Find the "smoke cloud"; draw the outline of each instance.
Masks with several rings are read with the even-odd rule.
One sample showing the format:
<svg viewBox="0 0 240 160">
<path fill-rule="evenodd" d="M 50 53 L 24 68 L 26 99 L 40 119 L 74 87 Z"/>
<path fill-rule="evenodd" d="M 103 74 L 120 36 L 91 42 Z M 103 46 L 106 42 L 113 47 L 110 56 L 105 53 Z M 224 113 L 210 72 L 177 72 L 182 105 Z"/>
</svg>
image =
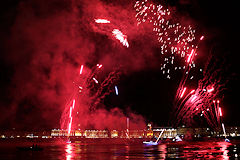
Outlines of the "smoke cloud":
<svg viewBox="0 0 240 160">
<path fill-rule="evenodd" d="M 98 63 L 103 64 L 105 73 L 112 71 L 115 68 L 121 67 L 123 74 L 131 74 L 131 72 L 139 71 L 147 66 L 154 66 L 158 64 L 154 62 L 150 65 L 146 62 L 155 58 L 152 55 L 152 45 L 157 42 L 151 42 L 152 34 L 149 34 L 140 27 L 136 28 L 135 13 L 133 9 L 133 4 L 119 5 L 93 0 L 88 1 L 46 0 L 35 0 L 33 1 L 23 1 L 18 4 L 16 14 L 4 49 L 6 54 L 3 56 L 4 60 L 13 70 L 8 91 L 9 93 L 7 97 L 11 101 L 1 105 L 5 105 L 2 108 L 3 115 L 0 120 L 2 124 L 8 121 L 8 126 L 23 128 L 59 127 L 59 122 L 61 115 L 74 91 L 73 83 L 79 71 L 80 66 L 83 64 L 90 68 Z M 90 127 L 95 128 L 123 128 L 126 124 L 126 116 L 121 109 L 117 108 L 106 109 L 102 107 L 90 113 L 87 106 L 82 108 L 79 120 L 84 128 Z M 130 44 L 129 48 L 122 46 L 120 42 L 112 37 L 111 30 L 117 28 L 127 35 Z M 144 127 L 144 118 L 129 111 L 128 116 L 132 122 L 132 128 L 140 128 Z M 103 25 L 98 25 L 93 20 L 97 18 L 105 18 L 111 21 L 111 25 L 107 27 Z M 103 80 L 106 75 L 102 74 Z M 148 41 L 151 43 L 144 44 Z M 148 27 L 147 24 L 143 27 Z"/>
</svg>

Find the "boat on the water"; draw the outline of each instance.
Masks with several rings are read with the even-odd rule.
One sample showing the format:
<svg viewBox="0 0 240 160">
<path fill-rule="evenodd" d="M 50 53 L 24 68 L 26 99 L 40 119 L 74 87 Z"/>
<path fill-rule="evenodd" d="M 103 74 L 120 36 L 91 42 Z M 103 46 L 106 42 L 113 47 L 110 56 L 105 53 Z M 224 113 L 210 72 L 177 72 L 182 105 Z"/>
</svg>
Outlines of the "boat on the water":
<svg viewBox="0 0 240 160">
<path fill-rule="evenodd" d="M 164 128 L 159 135 L 157 140 L 155 142 L 153 141 L 143 141 L 143 144 L 148 145 L 158 145 L 159 144 L 159 140 L 165 130 Z"/>
<path fill-rule="evenodd" d="M 176 135 L 176 136 L 173 140 L 173 141 L 178 142 L 182 142 L 182 138 L 181 140 L 180 136 Z"/>
<path fill-rule="evenodd" d="M 227 138 L 225 138 L 225 142 L 229 142 L 231 141 Z"/>
<path fill-rule="evenodd" d="M 154 141 L 156 142 L 152 141 L 144 141 L 143 144 L 148 145 L 158 145 L 158 142 Z"/>
</svg>

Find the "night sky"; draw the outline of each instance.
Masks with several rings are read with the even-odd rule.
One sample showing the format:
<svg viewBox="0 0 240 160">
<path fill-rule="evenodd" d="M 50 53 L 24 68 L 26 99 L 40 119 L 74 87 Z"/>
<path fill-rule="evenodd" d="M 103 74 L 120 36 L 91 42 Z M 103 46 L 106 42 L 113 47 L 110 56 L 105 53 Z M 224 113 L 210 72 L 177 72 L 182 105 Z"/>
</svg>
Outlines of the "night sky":
<svg viewBox="0 0 240 160">
<path fill-rule="evenodd" d="M 160 72 L 161 59 L 160 48 L 153 33 L 147 24 L 137 28 L 136 25 L 134 5 L 135 1 L 119 0 L 78 0 L 9 0 L 2 2 L 0 12 L 0 110 L 0 128 L 5 129 L 15 128 L 20 129 L 59 128 L 61 115 L 73 91 L 73 82 L 81 64 L 85 64 L 89 69 L 98 63 L 103 64 L 105 72 L 109 72 L 114 68 L 121 68 L 121 75 L 119 80 L 116 84 L 120 92 L 117 97 L 113 91 L 101 101 L 104 109 L 108 111 L 116 107 L 126 116 L 131 114 L 144 117 L 145 122 L 153 122 L 155 126 L 171 126 L 171 118 L 173 114 L 173 100 L 182 75 L 180 71 L 173 72 L 170 80 Z M 228 1 L 224 3 L 216 0 L 165 0 L 163 1 L 152 1 L 157 4 L 161 4 L 171 9 L 181 17 L 181 23 L 189 23 L 196 27 L 197 34 L 206 36 L 203 42 L 199 47 L 199 55 L 196 61 L 197 66 L 202 69 L 211 55 L 217 64 L 216 68 L 222 73 L 222 79 L 224 83 L 224 89 L 220 96 L 224 119 L 227 126 L 239 126 L 240 122 L 239 92 L 240 88 L 239 81 L 239 32 L 238 21 L 239 17 L 237 1 Z M 126 48 L 107 34 L 105 28 L 97 27 L 91 22 L 97 17 L 102 17 L 110 19 L 117 26 L 127 34 L 130 47 Z M 201 76 L 197 74 L 195 84 Z"/>
</svg>

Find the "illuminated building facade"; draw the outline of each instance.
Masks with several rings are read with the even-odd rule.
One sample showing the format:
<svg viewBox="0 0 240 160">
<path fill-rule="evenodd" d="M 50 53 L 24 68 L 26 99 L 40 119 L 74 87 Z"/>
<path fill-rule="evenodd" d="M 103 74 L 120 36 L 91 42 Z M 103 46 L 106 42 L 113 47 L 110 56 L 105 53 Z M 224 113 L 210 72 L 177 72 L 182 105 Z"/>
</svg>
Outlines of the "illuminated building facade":
<svg viewBox="0 0 240 160">
<path fill-rule="evenodd" d="M 187 137 L 191 138 L 198 137 L 223 137 L 223 131 L 219 129 L 220 130 L 215 130 L 208 128 L 194 128 L 180 127 L 176 129 L 168 127 L 155 128 L 151 128 L 151 130 L 150 127 L 146 130 L 79 130 L 73 130 L 68 134 L 68 130 L 54 129 L 50 131 L 17 131 L 13 130 L 7 131 L 1 131 L 0 134 L 0 138 L 53 138 L 69 137 L 67 136 L 78 138 L 140 138 L 138 139 L 145 138 L 154 138 L 158 137 L 162 130 L 165 129 L 161 138 L 171 138 L 169 139 L 175 138 L 177 134 L 178 135 L 187 139 Z M 227 137 L 240 137 L 240 127 L 226 127 L 226 133 Z"/>
<path fill-rule="evenodd" d="M 154 128 L 153 131 L 153 135 L 154 137 L 158 137 L 159 135 L 162 131 L 163 129 L 164 131 L 162 135 L 162 138 L 172 138 L 176 137 L 177 133 L 177 129 L 171 128 Z"/>
<path fill-rule="evenodd" d="M 67 137 L 67 136 L 73 137 L 71 136 L 82 138 L 152 138 L 152 131 L 140 130 L 110 130 L 112 131 L 104 130 L 72 130 L 69 135 L 67 130 L 53 129 L 51 133 L 51 136 L 54 137 Z"/>
</svg>

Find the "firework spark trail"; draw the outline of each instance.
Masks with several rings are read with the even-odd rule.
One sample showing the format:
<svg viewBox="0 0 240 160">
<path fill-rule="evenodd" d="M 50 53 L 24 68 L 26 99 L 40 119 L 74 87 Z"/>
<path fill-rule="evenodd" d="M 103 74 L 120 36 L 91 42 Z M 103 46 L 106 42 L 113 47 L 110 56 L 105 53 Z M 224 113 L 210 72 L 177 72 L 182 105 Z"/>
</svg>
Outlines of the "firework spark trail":
<svg viewBox="0 0 240 160">
<path fill-rule="evenodd" d="M 193 48 L 187 60 L 187 63 L 190 63 L 193 59 L 193 58 L 195 51 Z"/>
<path fill-rule="evenodd" d="M 201 116 L 205 115 L 207 117 L 205 117 L 208 121 L 210 124 L 214 125 L 216 124 L 211 124 L 215 122 L 213 121 L 211 121 L 209 116 L 208 118 L 206 111 L 207 112 L 209 112 L 212 108 L 210 103 L 213 97 L 216 97 L 212 94 L 213 95 L 209 95 L 209 93 L 205 92 L 201 89 L 197 89 L 194 94 L 189 97 L 183 105 L 179 113 L 178 118 L 181 119 L 186 122 L 187 120 L 188 124 L 190 120 L 191 121 L 195 115 L 200 114 Z"/>
<path fill-rule="evenodd" d="M 80 71 L 79 74 L 81 75 L 82 74 L 84 65 L 81 65 Z"/>
<path fill-rule="evenodd" d="M 213 111 L 212 103 L 211 103 L 213 98 L 214 99 L 216 96 L 216 94 L 210 94 L 203 89 L 199 88 L 200 89 L 197 89 L 195 93 L 189 98 L 187 100 L 183 105 L 179 114 L 179 117 L 184 117 L 185 120 L 191 119 L 192 121 L 193 116 L 199 114 L 204 115 L 205 117 L 212 126 L 216 125 L 212 118 L 213 114 L 209 111 Z M 205 115 L 202 113 L 206 113 Z M 207 115 L 208 111 L 209 113 Z M 210 120 L 211 119 L 213 120 Z"/>
<path fill-rule="evenodd" d="M 177 116 L 176 124 L 179 124 L 181 122 L 188 123 L 192 123 L 193 119 L 194 116 L 199 115 L 205 118 L 210 126 L 214 128 L 220 127 L 221 123 L 220 125 L 221 110 L 219 106 L 219 100 L 216 101 L 217 97 L 219 97 L 221 92 L 224 90 L 224 86 L 226 85 L 226 81 L 222 81 L 222 69 L 219 68 L 219 65 L 217 61 L 212 62 L 213 57 L 209 57 L 208 63 L 207 63 L 203 72 L 203 79 L 199 80 L 197 89 L 190 92 L 184 96 L 184 94 L 181 98 L 181 95 L 179 97 L 177 103 L 175 103 L 176 107 L 176 118 Z M 178 88 L 180 95 L 182 92 L 183 86 L 180 86 L 180 88 Z"/>
<path fill-rule="evenodd" d="M 187 67 L 184 72 L 185 73 L 182 78 L 179 84 L 179 85 L 178 89 L 176 93 L 175 100 L 174 100 L 176 104 L 177 104 L 180 99 L 182 98 L 181 95 L 181 91 L 182 91 L 184 87 L 186 82 L 188 79 L 189 74 L 188 74 L 190 71 L 191 67 Z"/>
<path fill-rule="evenodd" d="M 195 67 L 195 62 L 194 64 L 193 58 L 196 54 L 196 52 L 198 41 L 195 37 L 195 31 L 192 26 L 188 25 L 189 26 L 183 26 L 173 18 L 169 9 L 164 9 L 163 5 L 156 5 L 151 3 L 146 0 L 142 1 L 137 1 L 134 6 L 137 12 L 135 16 L 139 25 L 146 22 L 152 24 L 153 30 L 156 34 L 161 47 L 161 53 L 164 58 L 164 62 L 162 65 L 161 69 L 166 76 L 170 79 L 170 69 L 174 67 L 171 66 L 175 65 L 174 60 L 178 57 L 182 58 L 186 63 L 182 66 L 175 66 L 175 70 L 178 69 L 186 69 L 189 64 L 191 68 Z M 201 40 L 203 39 L 203 35 L 200 39 Z M 188 57 L 187 59 L 184 57 Z"/>
<path fill-rule="evenodd" d="M 65 105 L 68 107 L 66 107 L 65 106 L 64 112 L 62 113 L 61 122 L 60 120 L 61 124 L 61 129 L 65 129 L 66 128 L 65 126 L 67 125 L 68 136 L 70 136 L 70 135 L 72 128 L 73 113 L 72 112 L 75 106 L 75 98 L 72 98 L 71 103 L 70 101 L 71 105 Z M 94 73 L 92 73 L 96 70 L 93 70 L 93 71 L 85 75 L 86 77 L 82 79 L 80 79 L 80 84 L 77 84 L 78 88 L 76 89 L 74 88 L 73 96 L 71 97 L 77 97 L 78 93 L 78 91 L 81 91 L 81 93 L 84 88 L 84 90 L 86 89 L 88 85 L 87 83 L 89 79 L 89 77 L 92 78 L 92 77 Z M 85 65 L 81 65 L 79 75 L 80 73 L 81 78 L 83 77 L 83 66 Z M 66 115 L 69 114 L 69 116 Z M 67 106 L 69 106 L 71 107 L 69 107 Z"/>
<path fill-rule="evenodd" d="M 210 93 L 214 91 L 214 90 L 213 86 L 212 88 L 208 89 L 207 90 L 208 93 Z"/>
<path fill-rule="evenodd" d="M 221 124 L 221 122 L 222 112 L 220 108 L 220 103 L 219 105 L 220 101 L 218 100 L 217 99 L 217 103 L 216 105 L 214 100 L 214 104 L 216 109 L 217 120 L 219 127 Z"/>
<path fill-rule="evenodd" d="M 227 135 L 226 134 L 225 127 L 223 121 L 223 117 L 222 119 L 223 115 L 222 110 L 220 106 L 220 102 L 221 101 L 217 100 L 217 105 L 216 109 L 217 107 L 216 111 L 217 117 L 218 121 L 217 119 L 218 125 L 219 127 L 222 126 L 223 134 L 224 137 L 225 135 L 225 139 Z M 215 104 L 215 99 L 214 102 Z"/>
<path fill-rule="evenodd" d="M 226 137 L 226 133 L 224 123 L 222 123 L 223 132 L 225 137 Z"/>
<path fill-rule="evenodd" d="M 99 104 L 101 101 L 103 99 L 112 92 L 112 89 L 111 89 L 114 83 L 115 83 L 119 80 L 120 76 L 120 71 L 116 70 L 114 71 L 109 73 L 107 77 L 100 85 L 98 89 L 95 93 L 96 94 L 92 96 L 92 99 L 94 103 L 92 103 L 91 108 L 95 108 L 97 104 Z"/>
<path fill-rule="evenodd" d="M 127 36 L 122 33 L 119 29 L 113 29 L 112 33 L 114 37 L 120 41 L 123 45 L 124 47 L 125 45 L 128 49 L 129 45 L 129 44 L 127 40 Z"/>
<path fill-rule="evenodd" d="M 106 19 L 95 19 L 95 22 L 98 23 L 110 23 L 110 21 Z"/>
<path fill-rule="evenodd" d="M 97 79 L 94 77 L 93 78 L 94 81 L 97 85 L 99 83 Z"/>
<path fill-rule="evenodd" d="M 118 89 L 118 87 L 116 86 L 114 86 L 116 95 L 118 95 L 119 94 Z"/>
<path fill-rule="evenodd" d="M 95 19 L 95 23 L 99 24 L 103 24 L 104 29 L 101 30 L 102 31 L 104 30 L 107 35 L 109 35 L 110 31 L 111 32 L 113 37 L 116 39 L 120 41 L 121 44 L 122 42 L 122 45 L 128 48 L 129 46 L 128 39 L 127 41 L 127 36 L 123 34 L 120 30 L 121 29 L 117 29 L 115 25 L 111 24 L 111 22 L 109 20 L 105 19 Z M 104 25 L 105 24 L 107 25 Z"/>
<path fill-rule="evenodd" d="M 191 62 L 193 59 L 194 53 L 197 51 L 193 49 L 192 49 L 191 53 L 188 57 L 187 62 L 189 65 L 188 64 L 184 71 L 184 73 L 180 82 L 179 85 L 175 98 L 175 107 L 176 105 L 180 99 L 181 97 L 180 98 L 181 91 L 185 85 L 188 79 L 190 74 L 189 74 L 192 68 Z M 201 40 L 202 41 L 204 37 L 205 36 L 201 36 L 201 37 L 198 42 L 197 45 L 196 49 L 197 47 L 198 49 L 198 46 Z M 192 80 L 192 77 L 189 79 Z M 209 60 L 207 61 L 210 61 L 210 57 Z"/>
<path fill-rule="evenodd" d="M 220 124 L 220 122 L 219 119 L 220 121 L 219 116 L 219 109 L 217 109 L 217 106 L 215 102 L 217 101 L 213 100 L 214 110 L 215 110 L 215 114 L 217 121 L 218 124 Z"/>
<path fill-rule="evenodd" d="M 221 118 L 222 116 L 222 111 L 220 106 L 219 108 L 219 114 Z"/>
<path fill-rule="evenodd" d="M 182 92 L 180 96 L 180 98 L 182 98 L 186 90 L 186 87 L 185 87 Z"/>
<path fill-rule="evenodd" d="M 72 106 L 70 106 L 69 117 L 68 131 L 68 136 L 70 136 L 70 134 L 72 126 L 73 117 L 72 116 L 72 112 L 75 106 L 75 99 L 73 99 Z"/>
<path fill-rule="evenodd" d="M 181 92 L 186 84 L 187 81 L 189 76 L 189 73 L 192 67 L 190 66 L 192 65 L 188 65 L 185 70 L 181 80 L 178 87 L 174 101 L 174 106 L 178 108 L 176 108 L 179 112 L 179 107 L 177 106 L 182 106 L 182 105 L 184 101 L 181 101 Z M 205 66 L 204 74 L 206 77 L 210 77 L 210 74 L 212 70 L 210 70 L 206 73 L 207 68 Z M 192 51 L 188 58 L 187 62 L 189 63 L 192 59 L 193 54 L 195 51 L 193 48 Z M 204 36 L 201 36 L 197 45 L 198 46 L 201 40 L 202 41 L 204 37 Z M 211 92 L 214 90 L 213 86 L 212 85 L 212 89 L 208 91 Z M 208 64 L 210 63 L 211 57 L 208 60 L 207 64 Z M 193 90 L 189 93 L 192 94 L 196 91 L 194 90 Z M 192 80 L 192 78 L 189 79 Z M 209 65 L 205 65 L 207 66 Z"/>
<path fill-rule="evenodd" d="M 72 135 L 71 134 L 71 130 L 75 128 L 75 125 L 73 125 L 73 120 L 76 115 L 75 111 L 76 113 L 79 109 L 79 105 L 76 109 L 76 100 L 74 97 L 78 97 L 78 102 L 81 100 L 85 101 L 80 103 L 86 103 L 89 105 L 89 111 L 92 110 L 96 109 L 97 103 L 98 105 L 101 101 L 101 100 L 105 98 L 105 96 L 113 92 L 112 88 L 117 81 L 118 81 L 120 76 L 120 72 L 117 70 L 110 72 L 108 75 L 102 82 L 93 77 L 97 77 L 100 69 L 102 69 L 103 65 L 101 64 L 97 64 L 96 66 L 91 69 L 87 69 L 83 72 L 83 65 L 80 66 L 80 70 L 78 79 L 74 83 L 76 88 L 74 90 L 73 95 L 71 99 L 70 104 L 67 104 L 61 118 L 61 128 L 64 129 L 68 128 L 67 129 L 68 136 Z"/>
</svg>

